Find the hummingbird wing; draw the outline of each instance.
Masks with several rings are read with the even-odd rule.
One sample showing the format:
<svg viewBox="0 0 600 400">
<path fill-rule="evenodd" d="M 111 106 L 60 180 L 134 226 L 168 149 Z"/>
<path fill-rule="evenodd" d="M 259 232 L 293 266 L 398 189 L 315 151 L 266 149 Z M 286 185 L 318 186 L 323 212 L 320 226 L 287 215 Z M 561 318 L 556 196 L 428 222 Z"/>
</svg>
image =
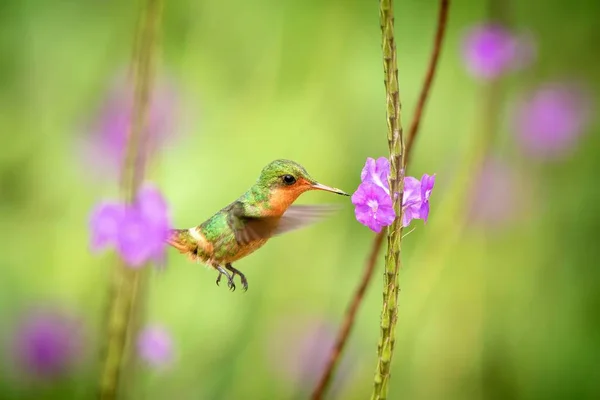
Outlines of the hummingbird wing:
<svg viewBox="0 0 600 400">
<path fill-rule="evenodd" d="M 286 211 L 280 219 L 273 233 L 274 235 L 278 235 L 304 227 L 317 222 L 331 215 L 342 208 L 338 205 L 291 205 Z"/>
<path fill-rule="evenodd" d="M 281 217 L 273 217 L 249 216 L 242 202 L 233 205 L 230 211 L 229 218 L 229 223 L 234 231 L 236 240 L 240 245 L 244 245 L 256 240 L 264 239 L 301 228 L 323 219 L 341 208 L 339 206 L 329 205 L 291 205 Z"/>
</svg>

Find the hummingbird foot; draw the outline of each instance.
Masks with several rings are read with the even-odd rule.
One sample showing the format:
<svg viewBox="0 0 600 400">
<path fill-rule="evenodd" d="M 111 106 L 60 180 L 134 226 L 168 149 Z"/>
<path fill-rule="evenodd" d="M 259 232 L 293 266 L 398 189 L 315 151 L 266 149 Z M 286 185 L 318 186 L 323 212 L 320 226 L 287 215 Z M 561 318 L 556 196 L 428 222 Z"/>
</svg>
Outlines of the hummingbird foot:
<svg viewBox="0 0 600 400">
<path fill-rule="evenodd" d="M 244 291 L 248 291 L 248 283 L 247 279 L 244 274 L 232 266 L 232 264 L 228 263 L 224 267 L 232 273 L 232 281 L 234 277 L 235 279 L 235 275 L 239 275 Z"/>
<path fill-rule="evenodd" d="M 222 275 L 226 276 L 228 281 L 227 284 L 229 288 L 231 291 L 235 291 L 236 287 L 233 279 L 234 275 L 231 274 L 221 266 L 215 266 L 215 267 L 219 273 L 219 274 L 216 281 L 217 286 L 219 286 Z"/>
</svg>

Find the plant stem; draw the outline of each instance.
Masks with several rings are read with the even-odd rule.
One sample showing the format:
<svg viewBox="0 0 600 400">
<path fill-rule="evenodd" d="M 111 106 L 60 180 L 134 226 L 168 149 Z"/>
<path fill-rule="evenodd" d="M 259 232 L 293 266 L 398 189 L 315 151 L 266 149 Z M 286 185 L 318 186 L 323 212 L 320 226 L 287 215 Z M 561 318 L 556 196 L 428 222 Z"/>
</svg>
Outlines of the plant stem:
<svg viewBox="0 0 600 400">
<path fill-rule="evenodd" d="M 372 279 L 378 255 L 382 247 L 385 230 L 375 235 L 368 260 L 365 266 L 363 275 L 351 299 L 337 336 L 335 345 L 331 352 L 328 363 L 313 393 L 311 398 L 315 400 L 321 399 L 325 394 L 350 334 L 365 293 Z M 408 161 L 411 154 L 414 142 L 420 127 L 420 123 L 436 72 L 446 28 L 450 0 L 441 0 L 436 31 L 433 48 L 426 75 L 412 121 L 407 140 L 405 156 L 405 165 L 408 165 Z"/>
<path fill-rule="evenodd" d="M 401 264 L 400 256 L 402 231 L 402 204 L 404 180 L 404 141 L 400 115 L 401 107 L 399 96 L 396 48 L 394 36 L 394 27 L 393 4 L 392 0 L 380 0 L 380 22 L 382 33 L 383 65 L 387 107 L 388 143 L 390 154 L 390 172 L 389 181 L 396 218 L 388 229 L 387 241 L 388 245 L 385 260 L 385 267 L 383 291 L 383 300 L 380 325 L 380 337 L 378 345 L 378 356 L 373 389 L 371 399 L 376 400 L 387 398 L 390 370 L 395 341 L 395 329 L 397 321 L 397 300 L 399 288 L 399 272 Z"/>
<path fill-rule="evenodd" d="M 140 269 L 132 269 L 120 260 L 115 266 L 110 284 L 110 294 L 108 311 L 105 350 L 100 382 L 100 399 L 116 399 L 123 382 L 124 371 L 131 369 L 130 357 L 131 343 L 143 310 L 147 270 L 146 266 Z M 121 192 L 124 199 L 129 203 L 133 202 L 144 176 L 147 135 L 146 123 L 152 88 L 156 46 L 162 8 L 162 0 L 144 0 L 134 47 L 133 58 L 134 98 L 130 131 L 125 159 L 122 170 Z"/>
<path fill-rule="evenodd" d="M 419 129 L 422 116 L 433 82 L 437 69 L 439 59 L 445 34 L 449 10 L 450 0 L 440 0 L 439 10 L 436 30 L 433 48 L 426 75 L 412 121 L 407 138 L 406 151 L 404 162 L 405 167 L 408 166 L 416 136 Z"/>
</svg>

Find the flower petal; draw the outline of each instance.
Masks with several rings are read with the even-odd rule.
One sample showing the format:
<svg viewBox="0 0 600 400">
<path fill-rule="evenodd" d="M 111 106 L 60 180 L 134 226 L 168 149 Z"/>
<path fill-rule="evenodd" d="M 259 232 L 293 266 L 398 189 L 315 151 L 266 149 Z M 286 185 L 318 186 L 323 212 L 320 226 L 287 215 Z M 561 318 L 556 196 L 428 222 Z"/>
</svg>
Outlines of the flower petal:
<svg viewBox="0 0 600 400">
<path fill-rule="evenodd" d="M 365 182 L 360 185 L 352 197 L 352 201 L 355 206 L 355 214 L 358 222 L 368 227 L 375 232 L 380 232 L 383 227 L 391 224 L 395 218 L 395 213 L 392 206 L 392 201 L 389 195 L 379 186 L 370 182 Z"/>
<path fill-rule="evenodd" d="M 136 200 L 136 207 L 139 211 L 142 217 L 148 225 L 148 233 L 153 245 L 152 260 L 159 264 L 163 264 L 166 256 L 166 246 L 165 241 L 168 236 L 171 223 L 169 214 L 168 205 L 161 192 L 155 187 L 151 185 L 145 185 L 138 193 Z"/>
<path fill-rule="evenodd" d="M 435 174 L 433 175 L 424 174 L 420 181 L 413 177 L 405 177 L 405 182 L 403 208 L 403 219 L 402 217 L 403 226 L 406 227 L 410 224 L 413 219 L 423 219 L 426 223 L 429 213 L 429 200 L 435 181 Z"/>
<path fill-rule="evenodd" d="M 464 38 L 462 53 L 468 72 L 475 77 L 484 80 L 495 79 L 508 72 L 526 66 L 532 61 L 535 50 L 532 41 L 518 37 L 501 25 L 495 24 L 486 24 L 476 26 L 469 30 Z"/>
<path fill-rule="evenodd" d="M 163 327 L 157 326 L 148 326 L 140 332 L 137 342 L 137 347 L 140 358 L 150 365 L 156 367 L 163 367 L 172 361 L 173 355 L 173 345 L 171 336 Z"/>
<path fill-rule="evenodd" d="M 521 217 L 527 202 L 527 192 L 522 186 L 519 172 L 508 163 L 500 158 L 494 157 L 488 157 L 474 177 L 468 199 L 469 223 L 489 228 L 499 228 Z"/>
<path fill-rule="evenodd" d="M 422 201 L 428 201 L 429 198 L 435 183 L 435 174 L 433 175 L 424 174 L 421 179 L 421 193 Z"/>
<path fill-rule="evenodd" d="M 419 212 L 419 216 L 418 218 L 422 219 L 424 222 L 425 224 L 427 221 L 430 209 L 429 201 L 424 201 L 421 206 Z"/>
<path fill-rule="evenodd" d="M 119 227 L 124 215 L 125 210 L 123 206 L 117 203 L 105 202 L 106 203 L 101 203 L 95 207 L 91 214 L 89 225 L 89 228 L 91 232 L 91 248 L 93 252 L 98 252 L 106 248 L 110 245 L 116 243 Z"/>
<path fill-rule="evenodd" d="M 386 157 L 381 157 L 376 160 L 372 158 L 367 158 L 365 165 L 361 173 L 361 180 L 364 182 L 369 182 L 374 184 L 381 188 L 389 194 L 389 183 L 388 179 L 390 171 L 390 166 L 389 161 Z"/>
<path fill-rule="evenodd" d="M 118 234 L 117 248 L 122 258 L 130 267 L 137 268 L 149 261 L 155 251 L 157 238 L 153 228 L 137 209 L 133 208 L 129 208 L 126 212 L 121 224 Z"/>
<path fill-rule="evenodd" d="M 166 201 L 159 190 L 152 185 L 147 184 L 140 188 L 136 198 L 136 205 L 143 217 L 148 221 L 156 224 L 157 225 L 168 225 L 168 206 Z"/>
<path fill-rule="evenodd" d="M 522 148 L 528 155 L 540 158 L 559 158 L 569 153 L 577 144 L 579 139 L 589 125 L 592 105 L 588 94 L 578 87 L 564 83 L 551 83 L 540 87 L 529 95 L 520 105 L 515 116 L 515 132 Z"/>
<path fill-rule="evenodd" d="M 101 105 L 93 119 L 88 133 L 83 139 L 82 145 L 85 156 L 83 162 L 94 170 L 101 171 L 103 176 L 110 177 L 120 169 L 125 157 L 132 116 L 134 95 L 134 88 L 132 82 L 127 81 L 120 76 L 105 95 Z M 176 136 L 177 110 L 178 97 L 175 88 L 165 79 L 159 79 L 149 99 L 149 106 L 147 120 L 147 140 L 145 144 L 145 149 L 150 156 Z"/>
<path fill-rule="evenodd" d="M 419 203 L 417 204 L 413 204 L 407 207 L 403 207 L 403 217 L 402 219 L 403 227 L 405 227 L 409 226 L 412 220 L 420 218 L 420 216 L 421 204 Z"/>
<path fill-rule="evenodd" d="M 355 206 L 362 205 L 366 204 L 367 198 L 367 193 L 366 188 L 368 184 L 364 183 L 361 183 L 351 197 L 351 201 Z"/>
<path fill-rule="evenodd" d="M 72 371 L 81 358 L 83 348 L 85 344 L 84 337 L 84 330 L 79 317 L 66 312 L 58 308 L 50 308 L 45 306 L 44 308 L 29 310 L 15 328 L 14 335 L 12 339 L 11 348 L 15 365 L 29 375 L 44 379 L 52 379 L 60 377 Z"/>
<path fill-rule="evenodd" d="M 404 176 L 404 187 L 403 200 L 402 204 L 404 208 L 415 204 L 420 204 L 421 200 L 421 182 L 415 178 L 410 176 Z"/>
<path fill-rule="evenodd" d="M 361 181 L 363 181 L 368 180 L 368 177 L 372 174 L 375 169 L 375 161 L 373 158 L 369 157 L 366 160 L 365 164 L 361 172 Z"/>
</svg>

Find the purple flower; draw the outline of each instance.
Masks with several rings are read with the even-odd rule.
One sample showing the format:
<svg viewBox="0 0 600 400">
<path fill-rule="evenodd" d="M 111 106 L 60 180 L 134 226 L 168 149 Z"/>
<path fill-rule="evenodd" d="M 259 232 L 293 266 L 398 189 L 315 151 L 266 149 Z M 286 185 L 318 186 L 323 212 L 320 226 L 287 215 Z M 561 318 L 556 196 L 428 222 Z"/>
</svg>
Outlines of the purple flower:
<svg viewBox="0 0 600 400">
<path fill-rule="evenodd" d="M 145 262 L 151 258 L 154 247 L 156 244 L 153 232 L 146 229 L 152 227 L 135 206 L 127 209 L 125 215 L 120 224 L 117 236 L 117 249 L 126 263 L 132 267 L 141 267 Z"/>
<path fill-rule="evenodd" d="M 133 101 L 133 85 L 123 79 L 118 79 L 114 86 L 109 92 L 102 105 L 96 121 L 93 126 L 89 135 L 83 141 L 84 162 L 100 171 L 116 173 L 121 166 L 125 156 L 128 138 L 132 121 Z M 175 91 L 164 82 L 158 82 L 155 86 L 150 103 L 146 126 L 148 142 L 142 144 L 144 154 L 149 157 L 168 140 L 172 139 L 175 124 L 177 107 Z"/>
<path fill-rule="evenodd" d="M 421 184 L 421 196 L 422 202 L 420 212 L 420 219 L 423 219 L 426 224 L 428 217 L 430 208 L 429 203 L 429 199 L 435 183 L 435 174 L 433 175 L 424 174 L 421 179 L 420 186 Z"/>
<path fill-rule="evenodd" d="M 404 178 L 403 212 L 403 226 L 405 227 L 409 225 L 412 220 L 420 218 L 422 205 L 421 196 L 421 183 L 414 177 L 408 176 Z"/>
<path fill-rule="evenodd" d="M 16 365 L 30 376 L 43 379 L 53 379 L 63 376 L 71 371 L 80 359 L 83 342 L 83 330 L 80 322 L 71 315 L 58 310 L 41 309 L 28 312 L 17 325 L 12 340 L 12 354 Z"/>
<path fill-rule="evenodd" d="M 167 204 L 158 189 L 151 186 L 144 186 L 138 193 L 135 204 L 126 211 L 118 237 L 117 247 L 124 260 L 132 267 L 139 267 L 151 259 L 159 263 L 163 261 L 166 248 L 165 244 L 170 226 Z"/>
<path fill-rule="evenodd" d="M 514 123 L 515 127 L 515 132 L 522 148 L 528 155 L 540 158 L 554 158 L 563 156 L 573 150 L 581 135 L 588 126 L 591 114 L 591 106 L 589 97 L 576 87 L 565 84 L 555 83 L 542 86 L 528 96 L 522 103 L 516 111 Z"/>
<path fill-rule="evenodd" d="M 474 27 L 469 30 L 465 36 L 463 43 L 462 53 L 468 72 L 477 78 L 488 80 L 494 79 L 512 70 L 522 67 L 530 62 L 533 58 L 534 48 L 531 41 L 524 38 L 518 37 L 502 26 L 497 24 L 482 24 Z"/>
<path fill-rule="evenodd" d="M 394 211 L 390 194 L 388 179 L 390 171 L 390 165 L 388 159 L 381 156 L 377 161 L 368 157 L 361 174 L 362 182 L 352 197 L 352 202 L 355 206 L 355 214 L 358 221 L 375 232 L 379 233 L 383 227 L 388 226 L 394 221 L 396 216 Z M 429 198 L 435 182 L 435 175 L 431 176 L 425 174 L 420 181 L 413 177 L 408 176 L 404 178 L 403 213 L 403 227 L 408 226 L 413 219 L 423 219 L 426 223 L 429 212 Z"/>
<path fill-rule="evenodd" d="M 119 226 L 125 215 L 125 208 L 121 204 L 113 203 L 100 203 L 92 212 L 90 220 L 90 225 L 92 234 L 91 241 L 91 247 L 94 252 L 102 251 L 110 245 L 115 245 L 119 227 Z"/>
<path fill-rule="evenodd" d="M 519 188 L 517 175 L 507 164 L 496 158 L 489 158 L 485 162 L 482 168 L 475 177 L 470 196 L 470 205 L 468 217 L 471 223 L 475 224 L 491 226 L 496 226 L 500 225 L 513 217 L 521 206 L 517 205 L 517 192 L 520 200 L 525 192 Z"/>
<path fill-rule="evenodd" d="M 335 342 L 336 334 L 336 327 L 332 325 L 325 319 L 315 316 L 304 316 L 294 315 L 286 319 L 281 320 L 269 329 L 270 336 L 266 343 L 267 359 L 274 374 L 280 379 L 298 386 L 299 390 L 310 390 L 317 381 L 326 366 L 330 352 Z M 332 392 L 339 390 L 351 371 L 356 353 L 356 349 L 351 342 L 349 347 L 342 357 L 332 383 Z M 338 397 L 332 393 L 332 398 Z"/>
<path fill-rule="evenodd" d="M 156 367 L 163 367 L 169 364 L 173 358 L 173 344 L 171 336 L 163 327 L 157 326 L 148 326 L 141 331 L 137 340 L 137 351 L 141 359 L 151 366 Z"/>
<path fill-rule="evenodd" d="M 390 164 L 388 159 L 384 157 L 381 157 L 376 160 L 372 158 L 367 158 L 365 165 L 361 172 L 361 182 L 369 182 L 376 185 L 381 188 L 389 195 L 389 184 Z"/>
<path fill-rule="evenodd" d="M 160 263 L 164 260 L 166 248 L 165 244 L 170 226 L 170 221 L 167 204 L 157 188 L 148 185 L 141 188 L 134 203 L 129 206 L 113 203 L 102 203 L 95 208 L 90 219 L 91 241 L 92 250 L 97 252 L 104 249 L 110 245 L 114 245 L 125 262 L 130 266 L 134 268 L 142 266 L 150 260 Z"/>
<path fill-rule="evenodd" d="M 375 232 L 379 233 L 384 226 L 388 226 L 395 220 L 395 213 L 392 204 L 391 196 L 382 188 L 370 182 L 364 182 L 358 188 L 352 196 L 352 202 L 355 206 L 355 214 L 358 222 L 368 227 Z"/>
</svg>

